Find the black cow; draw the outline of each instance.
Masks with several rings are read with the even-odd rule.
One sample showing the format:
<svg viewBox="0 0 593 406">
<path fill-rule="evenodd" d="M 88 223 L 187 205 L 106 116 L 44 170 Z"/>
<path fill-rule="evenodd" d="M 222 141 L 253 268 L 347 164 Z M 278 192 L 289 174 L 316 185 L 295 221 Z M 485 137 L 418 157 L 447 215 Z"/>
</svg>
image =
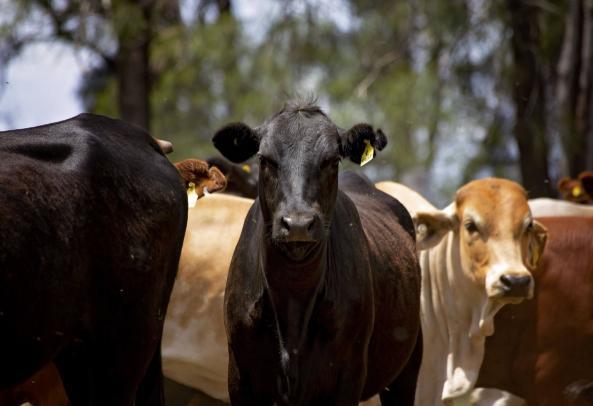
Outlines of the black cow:
<svg viewBox="0 0 593 406">
<path fill-rule="evenodd" d="M 215 166 L 224 174 L 227 182 L 227 186 L 223 192 L 252 199 L 257 198 L 258 180 L 259 167 L 253 163 L 246 163 L 239 165 L 231 162 L 223 157 L 215 156 L 207 159 L 208 164 L 210 167 Z"/>
<path fill-rule="evenodd" d="M 183 183 L 177 171 L 164 155 L 155 140 L 142 130 L 118 120 L 87 114 L 83 114 L 68 120 L 43 126 L 0 133 L 0 388 L 6 388 L 22 381 L 53 359 L 58 367 L 69 397 L 74 405 L 125 405 L 162 404 L 162 377 L 160 359 L 160 342 L 164 318 L 179 259 L 187 217 L 187 199 Z"/>
<path fill-rule="evenodd" d="M 256 130 L 241 123 L 225 126 L 213 137 L 214 144 L 225 156 L 235 162 L 243 161 L 258 152 L 260 161 L 259 194 L 247 217 L 231 263 L 225 294 L 225 321 L 229 343 L 229 392 L 233 405 L 353 405 L 380 392 L 383 403 L 413 404 L 416 380 L 422 351 L 419 330 L 420 272 L 416 255 L 412 219 L 400 203 L 355 174 L 346 174 L 338 186 L 338 165 L 343 156 L 359 163 L 367 142 L 380 151 L 387 143 L 381 130 L 375 132 L 368 124 L 359 124 L 347 131 L 339 130 L 317 106 L 290 103 Z"/>
</svg>

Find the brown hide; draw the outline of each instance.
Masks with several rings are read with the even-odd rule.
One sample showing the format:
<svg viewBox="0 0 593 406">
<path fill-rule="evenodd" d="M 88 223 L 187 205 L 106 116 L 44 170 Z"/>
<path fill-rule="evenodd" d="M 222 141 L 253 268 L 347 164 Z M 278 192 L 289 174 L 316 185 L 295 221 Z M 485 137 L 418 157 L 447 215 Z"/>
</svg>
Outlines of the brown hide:
<svg viewBox="0 0 593 406">
<path fill-rule="evenodd" d="M 541 263 L 533 273 L 535 280 L 535 294 L 533 300 L 524 302 L 518 305 L 504 307 L 495 318 L 496 332 L 486 340 L 486 351 L 477 386 L 503 389 L 527 400 L 527 405 L 593 405 L 593 218 L 578 217 L 538 218 L 548 228 L 549 238 Z"/>
</svg>

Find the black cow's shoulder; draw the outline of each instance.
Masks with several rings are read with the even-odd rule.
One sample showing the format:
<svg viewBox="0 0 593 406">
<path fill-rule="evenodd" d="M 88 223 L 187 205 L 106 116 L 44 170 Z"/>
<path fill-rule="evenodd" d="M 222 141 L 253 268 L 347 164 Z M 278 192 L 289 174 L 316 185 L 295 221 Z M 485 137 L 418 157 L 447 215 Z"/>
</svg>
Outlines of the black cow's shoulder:
<svg viewBox="0 0 593 406">
<path fill-rule="evenodd" d="M 371 181 L 363 175 L 348 171 L 339 173 L 339 188 L 354 200 L 359 210 L 386 210 L 396 216 L 399 223 L 406 232 L 415 240 L 415 228 L 411 216 L 403 204 L 393 197 L 377 189 Z"/>
</svg>

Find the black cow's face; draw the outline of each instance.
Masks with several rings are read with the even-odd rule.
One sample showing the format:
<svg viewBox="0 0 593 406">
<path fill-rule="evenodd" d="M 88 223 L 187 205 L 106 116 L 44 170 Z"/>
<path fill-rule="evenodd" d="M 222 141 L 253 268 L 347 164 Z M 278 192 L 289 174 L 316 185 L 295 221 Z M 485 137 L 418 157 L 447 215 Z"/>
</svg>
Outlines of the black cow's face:
<svg viewBox="0 0 593 406">
<path fill-rule="evenodd" d="M 358 163 L 367 142 L 381 150 L 387 142 L 380 129 L 376 134 L 369 125 L 361 124 L 346 132 L 338 129 L 324 113 L 315 106 L 293 107 L 286 108 L 254 131 L 243 124 L 232 124 L 220 130 L 213 139 L 215 146 L 228 158 L 236 162 L 241 162 L 257 152 L 260 162 L 259 185 L 259 197 L 268 238 L 289 258 L 296 261 L 304 259 L 318 243 L 327 238 L 338 189 L 338 168 L 341 158 L 347 156 Z"/>
</svg>

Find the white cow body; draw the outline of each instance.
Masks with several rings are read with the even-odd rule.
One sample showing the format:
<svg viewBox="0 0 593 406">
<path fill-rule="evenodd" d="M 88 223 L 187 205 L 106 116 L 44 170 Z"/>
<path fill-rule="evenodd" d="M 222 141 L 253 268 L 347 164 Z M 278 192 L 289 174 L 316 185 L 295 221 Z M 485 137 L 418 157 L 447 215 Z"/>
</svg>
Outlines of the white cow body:
<svg viewBox="0 0 593 406">
<path fill-rule="evenodd" d="M 440 212 L 419 194 L 403 185 L 392 182 L 382 182 L 375 185 L 381 190 L 395 197 L 408 209 L 416 225 L 419 256 L 422 273 L 421 306 L 421 318 L 423 338 L 423 358 L 418 379 L 415 405 L 426 406 L 449 404 L 468 404 L 470 395 L 477 379 L 484 355 L 486 337 L 494 333 L 493 317 L 504 304 L 516 301 L 506 299 L 493 292 L 502 274 L 529 274 L 522 261 L 521 247 L 511 241 L 502 240 L 489 242 L 492 262 L 484 282 L 480 285 L 468 271 L 464 270 L 459 231 L 466 219 L 455 219 L 458 214 L 455 202 Z M 451 230 L 441 237 L 431 234 L 430 224 L 422 224 L 418 217 L 424 213 L 435 213 L 435 225 L 439 226 L 438 222 L 447 223 L 448 219 L 454 219 Z M 432 239 L 436 244 L 422 245 L 421 240 L 428 241 Z M 522 208 L 529 217 L 525 199 Z M 520 202 L 525 197 L 514 192 Z M 465 213 L 475 213 L 470 207 Z M 488 184 L 488 189 L 498 189 Z M 481 218 L 476 211 L 474 218 Z"/>
<path fill-rule="evenodd" d="M 538 198 L 536 199 L 532 199 L 528 202 L 533 215 L 537 217 L 575 216 L 593 216 L 593 205 L 587 205 L 574 203 L 563 200 L 552 199 L 548 198 Z"/>
<path fill-rule="evenodd" d="M 227 343 L 223 319 L 223 299 L 229 265 L 247 213 L 253 202 L 252 200 L 221 194 L 216 194 L 200 199 L 195 207 L 189 210 L 187 227 L 181 255 L 178 274 L 172 293 L 164 326 L 162 349 L 163 370 L 166 377 L 177 382 L 201 391 L 219 400 L 228 401 L 227 375 L 228 361 Z"/>
</svg>

